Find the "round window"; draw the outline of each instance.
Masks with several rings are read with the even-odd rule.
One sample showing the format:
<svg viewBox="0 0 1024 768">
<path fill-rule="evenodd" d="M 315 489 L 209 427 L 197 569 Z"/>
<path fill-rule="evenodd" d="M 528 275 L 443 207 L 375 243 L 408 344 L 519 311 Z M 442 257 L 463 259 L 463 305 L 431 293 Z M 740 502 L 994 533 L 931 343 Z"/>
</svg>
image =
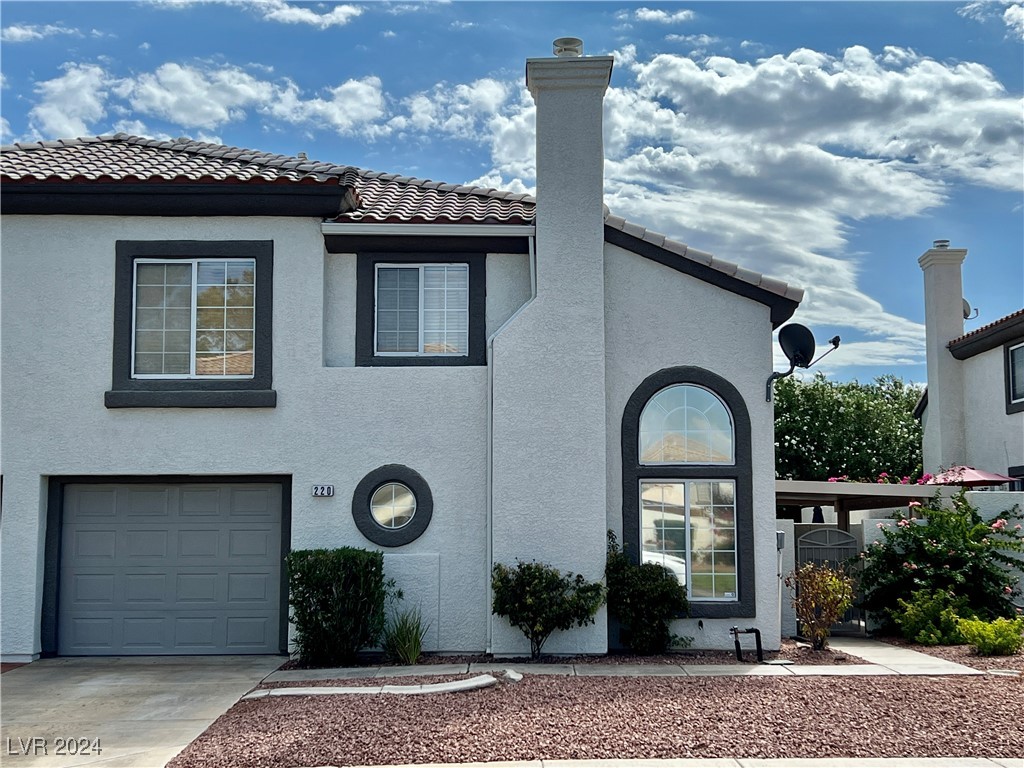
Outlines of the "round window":
<svg viewBox="0 0 1024 768">
<path fill-rule="evenodd" d="M 379 467 L 366 475 L 357 485 L 353 494 L 352 515 L 358 530 L 369 540 L 383 547 L 397 547 L 411 543 L 425 532 L 431 521 L 433 509 L 433 500 L 430 488 L 425 479 L 418 473 L 406 466 L 393 464 Z"/>
<path fill-rule="evenodd" d="M 412 491 L 403 484 L 393 482 L 384 484 L 373 493 L 370 504 L 372 516 L 376 523 L 382 527 L 390 530 L 402 528 L 411 522 L 416 512 L 416 498 Z"/>
</svg>

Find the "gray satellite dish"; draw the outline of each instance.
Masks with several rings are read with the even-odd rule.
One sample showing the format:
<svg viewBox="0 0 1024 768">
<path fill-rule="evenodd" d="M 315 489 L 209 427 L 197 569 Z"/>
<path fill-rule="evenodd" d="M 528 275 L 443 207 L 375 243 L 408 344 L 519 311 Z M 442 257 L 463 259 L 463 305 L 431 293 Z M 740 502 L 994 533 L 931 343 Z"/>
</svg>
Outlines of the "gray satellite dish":
<svg viewBox="0 0 1024 768">
<path fill-rule="evenodd" d="M 802 325 L 796 324 L 790 324 L 783 327 L 779 333 L 779 343 L 784 353 L 793 367 L 809 368 L 814 356 L 815 346 L 813 335 L 809 329 Z"/>
</svg>

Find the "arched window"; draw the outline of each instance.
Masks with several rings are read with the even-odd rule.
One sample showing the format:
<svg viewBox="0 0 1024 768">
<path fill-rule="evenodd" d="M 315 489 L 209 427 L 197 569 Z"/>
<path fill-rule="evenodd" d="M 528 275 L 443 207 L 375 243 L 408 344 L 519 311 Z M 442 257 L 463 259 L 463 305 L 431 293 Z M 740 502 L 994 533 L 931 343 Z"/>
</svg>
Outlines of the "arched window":
<svg viewBox="0 0 1024 768">
<path fill-rule="evenodd" d="M 719 397 L 705 388 L 688 384 L 680 384 L 664 388 L 649 400 L 640 418 L 639 435 L 639 453 L 641 464 L 734 464 L 734 443 L 732 419 L 729 410 Z"/>
<path fill-rule="evenodd" d="M 686 587 L 693 617 L 726 617 L 754 615 L 752 487 L 749 416 L 740 393 L 727 380 L 696 366 L 664 369 L 648 377 L 632 395 L 623 414 L 622 433 L 623 471 L 623 541 L 636 559 L 665 565 Z"/>
</svg>

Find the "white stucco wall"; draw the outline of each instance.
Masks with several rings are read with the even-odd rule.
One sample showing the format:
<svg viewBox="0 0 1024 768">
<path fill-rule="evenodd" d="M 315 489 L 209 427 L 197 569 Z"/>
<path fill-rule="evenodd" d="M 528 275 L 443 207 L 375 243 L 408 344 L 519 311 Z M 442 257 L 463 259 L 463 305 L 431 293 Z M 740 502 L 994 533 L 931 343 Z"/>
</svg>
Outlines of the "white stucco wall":
<svg viewBox="0 0 1024 768">
<path fill-rule="evenodd" d="M 677 634 L 695 637 L 695 647 L 732 649 L 731 625 L 756 626 L 761 630 L 766 649 L 779 647 L 778 589 L 776 543 L 773 405 L 764 401 L 765 381 L 772 371 L 771 324 L 767 307 L 644 258 L 616 246 L 605 245 L 607 440 L 607 526 L 622 535 L 622 481 L 621 422 L 625 405 L 636 388 L 651 374 L 672 366 L 697 366 L 723 377 L 740 391 L 751 420 L 756 603 L 757 616 L 734 619 L 704 619 L 701 630 L 696 619 L 680 620 L 673 629 Z"/>
<path fill-rule="evenodd" d="M 960 362 L 964 376 L 964 402 L 967 464 L 981 470 L 1005 474 L 1009 467 L 1024 465 L 1024 412 L 1006 414 L 1005 375 L 1005 351 L 1001 345 Z"/>
<path fill-rule="evenodd" d="M 8 217 L 4 218 L 2 319 L 4 331 L 2 429 L 4 500 L 0 532 L 0 565 L 3 581 L 0 650 L 6 657 L 38 653 L 47 477 L 60 475 L 277 474 L 292 476 L 292 548 L 350 545 L 377 548 L 356 530 L 351 511 L 353 488 L 368 472 L 388 462 L 407 465 L 426 478 L 434 498 L 433 519 L 424 535 L 409 545 L 388 551 L 388 570 L 420 604 L 427 615 L 435 615 L 436 649 L 479 651 L 486 643 L 486 369 L 482 367 L 353 368 L 324 366 L 325 357 L 338 366 L 351 359 L 353 321 L 324 307 L 351 293 L 347 283 L 355 273 L 343 259 L 326 258 L 318 221 L 287 218 Z M 279 404 L 271 409 L 106 409 L 102 400 L 111 380 L 115 240 L 274 240 L 274 382 Z M 335 484 L 334 498 L 311 498 L 312 484 Z M 423 582 L 428 573 L 438 574 L 436 586 Z"/>
</svg>

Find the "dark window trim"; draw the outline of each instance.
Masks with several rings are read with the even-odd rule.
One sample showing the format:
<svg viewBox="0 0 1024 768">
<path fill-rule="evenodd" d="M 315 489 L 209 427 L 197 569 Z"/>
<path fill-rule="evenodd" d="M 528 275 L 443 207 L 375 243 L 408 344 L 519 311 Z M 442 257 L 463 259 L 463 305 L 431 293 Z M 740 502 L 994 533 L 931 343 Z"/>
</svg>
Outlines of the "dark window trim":
<svg viewBox="0 0 1024 768">
<path fill-rule="evenodd" d="M 605 226 L 604 235 L 606 241 L 677 271 L 691 276 L 715 286 L 760 303 L 769 307 L 772 327 L 777 328 L 792 317 L 800 303 L 787 298 L 665 249 L 609 226 Z"/>
<path fill-rule="evenodd" d="M 382 466 L 368 473 L 357 485 L 353 494 L 352 507 L 352 515 L 357 527 L 366 538 L 383 547 L 398 547 L 411 543 L 423 534 L 431 521 L 433 509 L 433 499 L 428 483 L 420 474 L 406 466 L 397 464 L 391 464 Z M 412 519 L 407 525 L 397 529 L 384 528 L 375 521 L 370 510 L 370 504 L 373 493 L 381 486 L 391 482 L 400 483 L 408 487 L 414 494 L 416 501 L 416 509 Z"/>
<path fill-rule="evenodd" d="M 356 366 L 396 367 L 413 366 L 473 366 L 486 364 L 485 310 L 486 306 L 486 255 L 481 253 L 438 253 L 424 251 L 416 254 L 404 253 L 374 252 L 358 253 L 357 261 L 356 336 L 355 361 Z M 469 268 L 469 350 L 466 356 L 445 355 L 429 356 L 378 356 L 374 354 L 375 302 L 375 266 L 381 263 L 410 264 L 435 263 L 467 263 Z"/>
<path fill-rule="evenodd" d="M 276 407 L 276 393 L 272 388 L 273 241 L 120 241 L 116 242 L 112 381 L 111 390 L 105 393 L 105 407 L 110 408 L 161 407 L 187 408 L 224 407 Z M 253 258 L 256 262 L 256 294 L 255 375 L 249 379 L 208 380 L 194 379 L 133 379 L 131 375 L 131 348 L 133 324 L 133 265 L 136 258 L 180 259 L 219 258 Z"/>
<path fill-rule="evenodd" d="M 1024 400 L 1016 402 L 1012 402 L 1011 377 L 1011 350 L 1015 348 L 1020 348 L 1024 351 L 1024 340 L 1018 339 L 1004 344 L 1003 351 L 1006 415 L 1024 412 Z"/>
<path fill-rule="evenodd" d="M 288 581 L 284 558 L 290 550 L 291 534 L 291 509 L 292 477 L 282 475 L 228 475 L 208 476 L 172 475 L 138 476 L 50 476 L 48 484 L 46 522 L 44 542 L 44 571 L 41 618 L 41 657 L 57 656 L 58 636 L 59 595 L 64 487 L 70 484 L 116 485 L 139 484 L 240 484 L 259 483 L 280 485 L 282 490 L 281 521 L 281 554 L 279 650 L 283 654 L 288 654 Z"/>
<path fill-rule="evenodd" d="M 691 480 L 700 479 L 733 479 L 736 484 L 737 546 L 737 586 L 740 600 L 732 602 L 690 602 L 689 616 L 699 618 L 754 617 L 756 613 L 751 446 L 751 429 L 748 411 L 740 393 L 731 383 L 716 374 L 698 367 L 680 366 L 661 370 L 647 377 L 630 396 L 623 413 L 621 430 L 622 472 L 622 540 L 626 552 L 634 562 L 639 562 L 640 534 L 639 483 L 645 478 Z M 639 461 L 639 420 L 645 405 L 657 393 L 669 385 L 690 384 L 701 386 L 715 393 L 726 405 L 733 414 L 735 465 L 641 465 Z"/>
</svg>

